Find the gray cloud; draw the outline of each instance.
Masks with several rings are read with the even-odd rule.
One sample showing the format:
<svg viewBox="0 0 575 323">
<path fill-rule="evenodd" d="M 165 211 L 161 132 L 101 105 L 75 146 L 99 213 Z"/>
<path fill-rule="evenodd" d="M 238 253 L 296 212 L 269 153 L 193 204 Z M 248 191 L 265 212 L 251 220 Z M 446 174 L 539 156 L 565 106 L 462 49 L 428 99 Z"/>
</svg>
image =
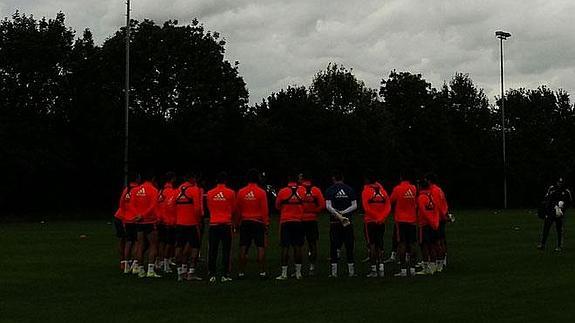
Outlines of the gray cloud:
<svg viewBox="0 0 575 323">
<path fill-rule="evenodd" d="M 532 87 L 545 84 L 553 88 L 562 88 L 572 93 L 575 89 L 575 48 L 572 44 L 575 39 L 570 27 L 570 19 L 575 10 L 575 2 L 571 0 L 513 0 L 501 1 L 441 0 L 372 0 L 356 1 L 334 0 L 295 0 L 291 1 L 271 0 L 133 0 L 133 17 L 137 19 L 150 18 L 159 22 L 169 19 L 177 19 L 182 23 L 188 23 L 196 16 L 209 30 L 218 31 L 227 41 L 227 59 L 240 61 L 240 71 L 248 86 L 252 103 L 258 102 L 272 92 L 293 84 L 308 85 L 315 74 L 330 62 L 343 63 L 370 87 L 378 88 L 381 80 L 393 69 L 421 74 L 437 88 L 456 72 L 465 72 L 493 98 L 499 90 L 499 46 L 493 32 L 501 28 L 514 34 L 505 44 L 506 54 L 506 87 Z M 22 12 L 51 17 L 60 10 L 66 13 L 68 24 L 78 31 L 88 27 L 93 31 L 97 41 L 102 42 L 124 23 L 124 0 L 89 1 L 85 0 L 5 0 L 0 5 L 0 15 L 8 16 L 18 9 Z"/>
</svg>

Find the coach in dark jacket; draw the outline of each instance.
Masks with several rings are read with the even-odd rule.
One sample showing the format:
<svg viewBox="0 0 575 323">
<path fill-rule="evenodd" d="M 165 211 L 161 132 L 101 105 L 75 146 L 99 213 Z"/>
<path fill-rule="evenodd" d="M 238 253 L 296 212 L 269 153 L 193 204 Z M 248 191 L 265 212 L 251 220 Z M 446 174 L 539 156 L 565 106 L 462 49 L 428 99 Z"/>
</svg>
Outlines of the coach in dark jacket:
<svg viewBox="0 0 575 323">
<path fill-rule="evenodd" d="M 557 248 L 554 250 L 558 252 L 562 251 L 563 241 L 563 234 L 566 208 L 572 203 L 572 195 L 569 189 L 565 188 L 564 182 L 564 178 L 558 178 L 557 182 L 549 187 L 545 196 L 543 209 L 544 221 L 541 242 L 537 247 L 542 250 L 546 247 L 545 246 L 552 224 L 555 223 L 557 234 Z"/>
</svg>

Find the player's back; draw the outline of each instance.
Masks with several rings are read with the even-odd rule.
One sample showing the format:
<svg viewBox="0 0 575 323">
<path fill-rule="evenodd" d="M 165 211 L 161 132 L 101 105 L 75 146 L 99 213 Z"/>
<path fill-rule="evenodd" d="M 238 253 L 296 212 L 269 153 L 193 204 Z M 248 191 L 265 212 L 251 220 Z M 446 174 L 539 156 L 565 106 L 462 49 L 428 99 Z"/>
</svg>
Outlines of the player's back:
<svg viewBox="0 0 575 323">
<path fill-rule="evenodd" d="M 304 189 L 304 195 L 302 196 L 304 217 L 303 218 L 304 221 L 312 221 L 317 220 L 317 213 L 321 212 L 322 209 L 325 208 L 325 200 L 323 195 L 321 191 L 318 187 L 312 185 L 311 182 L 304 182 L 302 186 Z"/>
<path fill-rule="evenodd" d="M 176 219 L 176 207 L 175 200 L 177 196 L 178 189 L 173 187 L 169 182 L 163 186 L 165 187 L 159 192 L 158 198 L 157 211 L 158 221 L 159 221 L 167 225 L 175 225 Z"/>
<path fill-rule="evenodd" d="M 425 189 L 420 191 L 417 199 L 418 213 L 418 221 L 420 226 L 428 225 L 435 229 L 439 228 L 439 214 L 436 203 L 434 202 L 432 193 L 430 189 Z"/>
<path fill-rule="evenodd" d="M 391 199 L 391 203 L 393 204 L 394 218 L 395 222 L 415 223 L 417 219 L 417 191 L 416 187 L 407 181 L 403 181 L 395 187 L 392 192 Z"/>
<path fill-rule="evenodd" d="M 365 222 L 372 222 L 381 223 L 385 221 L 390 212 L 390 206 L 389 197 L 382 185 L 377 182 L 373 184 L 368 184 L 364 186 L 362 193 L 362 203 L 365 214 L 364 219 Z"/>
<path fill-rule="evenodd" d="M 302 197 L 305 193 L 305 189 L 302 187 L 294 183 L 289 183 L 288 186 L 283 188 L 278 192 L 276 200 L 276 207 L 280 212 L 280 223 L 288 222 L 293 221 L 301 221 L 303 217 L 303 202 Z"/>
<path fill-rule="evenodd" d="M 201 218 L 202 193 L 198 186 L 188 182 L 184 182 L 178 189 L 177 196 L 175 201 L 176 205 L 176 225 L 199 225 Z"/>
<path fill-rule="evenodd" d="M 142 217 L 141 223 L 151 223 L 156 221 L 156 218 L 154 210 L 157 200 L 157 196 L 158 192 L 151 182 L 146 181 L 134 190 L 135 194 L 132 195 L 132 201 L 137 215 L 143 216 Z"/>
<path fill-rule="evenodd" d="M 269 224 L 269 212 L 266 192 L 255 183 L 249 183 L 248 185 L 239 190 L 236 198 L 237 210 L 241 220 L 247 220 L 259 222 L 266 224 Z"/>
<path fill-rule="evenodd" d="M 235 201 L 235 192 L 223 184 L 218 184 L 215 188 L 207 192 L 207 205 L 210 212 L 210 224 L 231 224 L 232 220 L 232 214 L 233 214 L 236 202 Z"/>
<path fill-rule="evenodd" d="M 443 191 L 438 185 L 434 184 L 433 183 L 430 187 L 431 193 L 433 198 L 436 203 L 438 214 L 439 212 L 440 219 L 444 220 L 447 218 L 448 208 L 447 200 Z"/>
<path fill-rule="evenodd" d="M 353 201 L 357 200 L 355 192 L 351 187 L 344 183 L 339 182 L 335 183 L 326 190 L 325 195 L 325 199 L 330 201 L 333 208 L 338 211 L 342 211 L 345 210 L 351 206 Z M 330 221 L 332 222 L 339 223 L 339 220 L 336 219 L 334 215 L 330 215 Z M 349 217 L 352 214 L 346 215 L 349 219 Z"/>
</svg>

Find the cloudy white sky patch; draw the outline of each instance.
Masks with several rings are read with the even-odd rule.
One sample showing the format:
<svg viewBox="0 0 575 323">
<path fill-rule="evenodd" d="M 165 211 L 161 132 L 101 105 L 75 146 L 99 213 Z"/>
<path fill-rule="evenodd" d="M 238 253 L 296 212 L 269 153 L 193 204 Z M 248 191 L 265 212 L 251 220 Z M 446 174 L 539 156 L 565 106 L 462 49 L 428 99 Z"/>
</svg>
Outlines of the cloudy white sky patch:
<svg viewBox="0 0 575 323">
<path fill-rule="evenodd" d="M 477 85 L 485 89 L 491 101 L 499 90 L 499 45 L 493 31 L 501 29 L 511 32 L 513 36 L 505 43 L 506 69 L 506 87 L 521 87 L 534 88 L 543 84 L 575 93 L 575 35 L 572 31 L 571 20 L 575 13 L 575 0 L 482 0 L 365 0 L 361 1 L 333 0 L 132 0 L 133 18 L 139 20 L 150 18 L 159 23 L 169 19 L 176 19 L 186 24 L 196 17 L 210 30 L 219 32 L 227 41 L 226 56 L 231 61 L 240 60 L 240 72 L 249 87 L 251 104 L 257 102 L 271 93 L 289 85 L 309 85 L 315 73 L 325 68 L 329 62 L 342 63 L 373 88 L 378 88 L 382 78 L 386 78 L 393 69 L 421 74 L 437 88 L 458 72 L 469 73 Z M 53 17 L 58 10 L 67 14 L 67 23 L 79 32 L 85 28 L 92 30 L 98 43 L 102 42 L 124 24 L 125 5 L 123 0 L 3 0 L 0 4 L 0 15 L 9 16 L 17 10 L 40 17 Z"/>
</svg>

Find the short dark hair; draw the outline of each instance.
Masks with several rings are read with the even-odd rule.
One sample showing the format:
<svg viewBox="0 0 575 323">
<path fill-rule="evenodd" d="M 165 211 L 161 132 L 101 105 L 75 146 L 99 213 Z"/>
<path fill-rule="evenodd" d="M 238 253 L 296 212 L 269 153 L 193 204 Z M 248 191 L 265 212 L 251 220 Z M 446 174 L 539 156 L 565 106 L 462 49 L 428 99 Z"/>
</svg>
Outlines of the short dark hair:
<svg viewBox="0 0 575 323">
<path fill-rule="evenodd" d="M 168 171 L 164 176 L 164 179 L 166 183 L 169 182 L 174 182 L 176 179 L 176 173 L 172 171 Z"/>
<path fill-rule="evenodd" d="M 332 176 L 335 181 L 343 181 L 344 177 L 342 172 L 339 170 L 335 170 L 332 172 Z"/>
<path fill-rule="evenodd" d="M 142 178 L 139 172 L 137 171 L 129 171 L 127 175 L 129 184 L 131 182 L 140 182 Z"/>
<path fill-rule="evenodd" d="M 436 174 L 432 172 L 429 172 L 424 175 L 424 179 L 432 183 L 437 183 L 437 176 Z"/>
<path fill-rule="evenodd" d="M 365 181 L 370 184 L 376 182 L 376 178 L 375 173 L 373 170 L 369 169 L 368 168 L 365 172 L 364 177 Z"/>
<path fill-rule="evenodd" d="M 222 172 L 219 172 L 216 178 L 217 183 L 219 184 L 223 184 L 227 182 L 228 176 L 226 172 L 224 171 L 220 171 Z"/>
<path fill-rule="evenodd" d="M 252 168 L 248 170 L 246 177 L 248 183 L 259 183 L 260 179 L 258 170 L 254 168 Z"/>
</svg>

